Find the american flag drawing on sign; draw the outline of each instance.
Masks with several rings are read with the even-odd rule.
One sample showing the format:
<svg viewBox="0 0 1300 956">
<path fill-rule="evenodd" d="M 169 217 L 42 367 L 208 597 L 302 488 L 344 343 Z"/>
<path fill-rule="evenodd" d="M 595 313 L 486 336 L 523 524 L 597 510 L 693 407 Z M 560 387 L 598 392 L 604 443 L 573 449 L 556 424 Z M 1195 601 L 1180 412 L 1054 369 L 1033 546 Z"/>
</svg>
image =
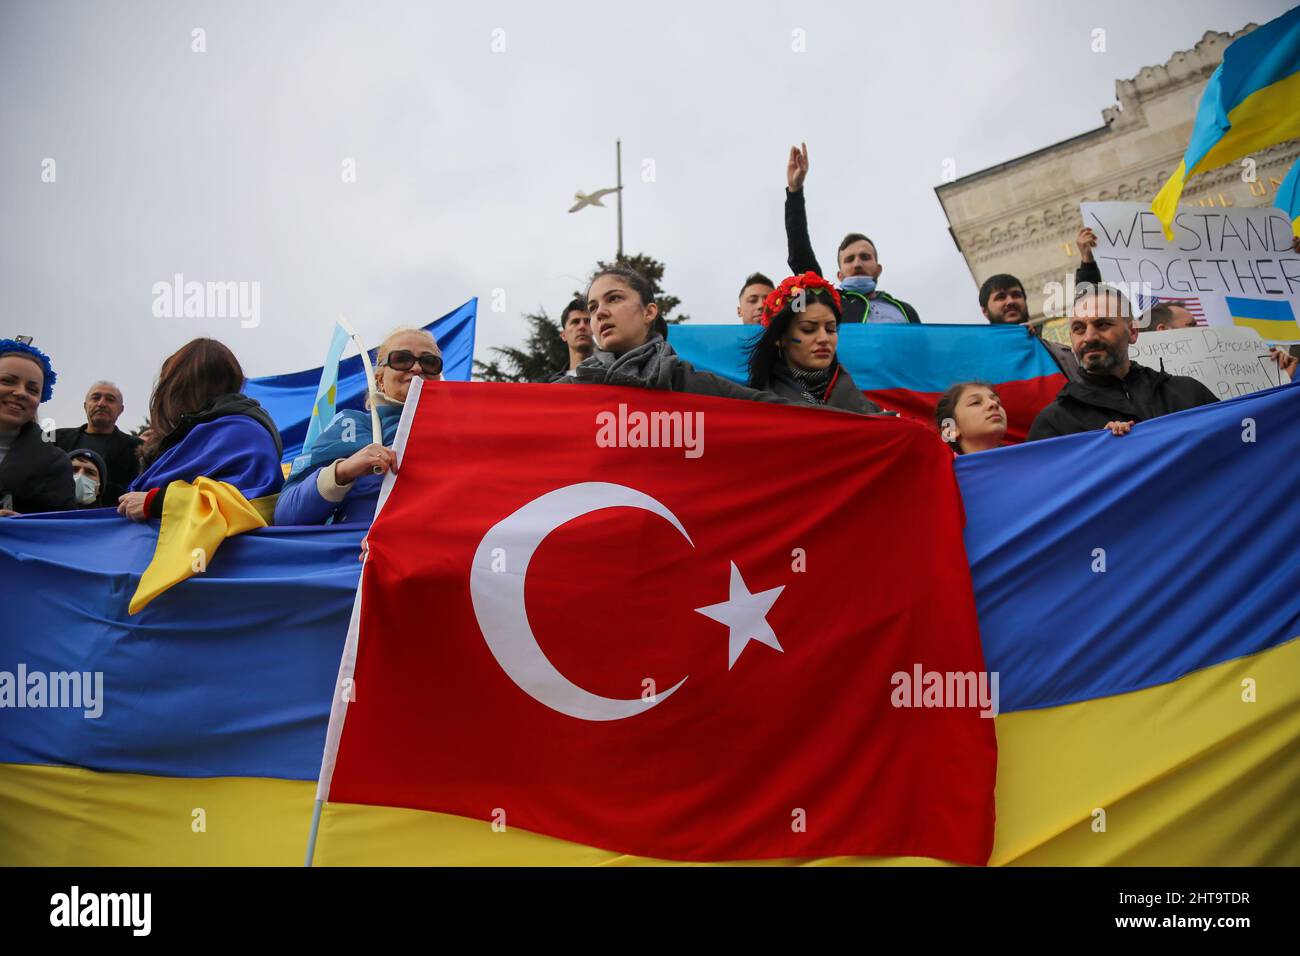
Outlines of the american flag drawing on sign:
<svg viewBox="0 0 1300 956">
<path fill-rule="evenodd" d="M 1198 326 L 1204 326 L 1208 324 L 1199 298 L 1189 297 L 1165 296 L 1145 295 L 1140 293 L 1135 296 L 1134 303 L 1139 315 L 1145 314 L 1152 307 L 1161 302 L 1168 302 L 1180 305 L 1188 310 L 1194 317 Z"/>
</svg>

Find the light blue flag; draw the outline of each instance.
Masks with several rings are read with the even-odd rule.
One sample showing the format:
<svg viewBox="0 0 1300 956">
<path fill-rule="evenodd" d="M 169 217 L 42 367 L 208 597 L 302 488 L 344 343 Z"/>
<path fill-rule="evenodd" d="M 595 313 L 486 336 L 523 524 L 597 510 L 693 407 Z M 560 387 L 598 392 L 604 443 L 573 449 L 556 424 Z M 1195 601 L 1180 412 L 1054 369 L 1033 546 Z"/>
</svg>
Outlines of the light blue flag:
<svg viewBox="0 0 1300 956">
<path fill-rule="evenodd" d="M 321 373 L 320 381 L 303 444 L 302 453 L 309 452 L 315 441 L 328 425 L 335 415 L 339 364 L 343 352 L 350 339 L 348 333 L 336 321 L 329 348 Z"/>
<path fill-rule="evenodd" d="M 1287 214 L 1293 225 L 1293 235 L 1300 236 L 1300 158 L 1293 165 L 1278 189 L 1275 205 Z"/>
<path fill-rule="evenodd" d="M 291 462 L 301 454 L 309 423 L 315 419 L 306 412 L 314 407 L 319 385 L 326 380 L 327 368 L 312 368 L 304 370 L 246 380 L 244 393 L 259 402 L 272 417 L 280 432 L 284 447 L 282 462 Z M 467 302 L 423 327 L 434 335 L 442 351 L 444 363 L 443 378 L 449 381 L 470 381 L 475 340 L 477 299 L 472 297 Z M 364 409 L 367 392 L 366 378 L 360 356 L 354 355 L 326 366 L 331 369 L 337 364 L 335 412 L 345 409 Z M 326 415 L 319 419 L 319 430 L 327 427 L 332 416 Z"/>
</svg>

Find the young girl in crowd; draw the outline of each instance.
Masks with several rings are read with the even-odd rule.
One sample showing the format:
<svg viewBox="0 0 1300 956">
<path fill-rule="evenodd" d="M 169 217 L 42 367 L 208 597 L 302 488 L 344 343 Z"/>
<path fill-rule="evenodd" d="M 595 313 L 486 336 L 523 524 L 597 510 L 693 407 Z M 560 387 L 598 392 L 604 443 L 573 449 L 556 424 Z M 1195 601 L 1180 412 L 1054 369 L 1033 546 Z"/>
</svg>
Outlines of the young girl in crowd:
<svg viewBox="0 0 1300 956">
<path fill-rule="evenodd" d="M 621 385 L 788 404 L 787 400 L 770 393 L 744 387 L 708 372 L 700 371 L 678 356 L 666 340 L 667 326 L 654 302 L 651 284 L 642 275 L 627 267 L 616 266 L 601 270 L 592 279 L 587 294 L 594 344 L 593 354 L 576 367 L 573 376 L 562 380 L 588 384 Z"/>
<path fill-rule="evenodd" d="M 786 278 L 765 300 L 761 321 L 765 329 L 749 349 L 749 386 L 754 389 L 768 390 L 788 400 L 867 414 L 881 413 L 883 409 L 866 398 L 837 359 L 838 330 L 841 316 L 841 297 L 832 284 L 814 272 Z"/>
<path fill-rule="evenodd" d="M 51 442 L 45 441 L 36 420 L 38 406 L 51 398 L 55 375 L 47 355 L 26 342 L 0 338 L 0 516 L 71 509 L 76 503 L 72 465 L 66 454 Z"/>
<path fill-rule="evenodd" d="M 275 424 L 258 402 L 241 394 L 245 378 L 237 359 L 225 345 L 211 338 L 199 338 L 188 343 L 164 362 L 151 399 L 150 412 L 151 436 L 143 448 L 143 470 L 119 501 L 118 512 L 137 521 L 161 517 L 167 486 L 175 479 L 190 482 L 201 476 L 232 484 L 249 500 L 277 492 L 284 481 L 280 463 L 282 444 Z"/>
<path fill-rule="evenodd" d="M 380 403 L 377 409 L 382 427 L 382 443 L 374 443 L 370 414 L 354 410 L 341 411 L 320 436 L 308 455 L 296 460 L 276 505 L 275 520 L 276 525 L 315 525 L 333 523 L 369 522 L 373 519 L 384 473 L 397 470 L 396 455 L 392 449 L 403 406 L 413 379 L 417 375 L 426 381 L 441 380 L 442 358 L 434 336 L 426 330 L 410 328 L 395 330 L 382 342 L 376 354 L 376 387 Z"/>
<path fill-rule="evenodd" d="M 958 454 L 972 453 L 1000 447 L 1007 430 L 1007 417 L 999 396 L 992 386 L 984 382 L 972 381 L 955 384 L 945 391 L 937 403 L 935 420 L 944 441 Z"/>
</svg>

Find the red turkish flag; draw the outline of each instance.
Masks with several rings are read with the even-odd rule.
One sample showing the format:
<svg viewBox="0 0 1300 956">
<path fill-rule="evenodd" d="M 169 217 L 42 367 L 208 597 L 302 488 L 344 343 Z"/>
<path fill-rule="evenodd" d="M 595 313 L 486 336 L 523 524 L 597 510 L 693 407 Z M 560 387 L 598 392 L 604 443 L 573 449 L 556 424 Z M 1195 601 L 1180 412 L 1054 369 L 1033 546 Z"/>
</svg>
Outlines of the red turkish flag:
<svg viewBox="0 0 1300 956">
<path fill-rule="evenodd" d="M 441 811 L 487 821 L 501 807 L 512 827 L 641 856 L 696 861 L 844 855 L 918 855 L 982 865 L 992 849 L 996 752 L 993 721 L 966 707 L 898 707 L 895 674 L 980 672 L 984 668 L 951 453 L 932 431 L 915 423 L 803 408 L 617 387 L 424 383 L 410 425 L 399 476 L 369 535 L 350 704 L 337 704 L 331 731 L 342 721 L 329 800 Z"/>
</svg>

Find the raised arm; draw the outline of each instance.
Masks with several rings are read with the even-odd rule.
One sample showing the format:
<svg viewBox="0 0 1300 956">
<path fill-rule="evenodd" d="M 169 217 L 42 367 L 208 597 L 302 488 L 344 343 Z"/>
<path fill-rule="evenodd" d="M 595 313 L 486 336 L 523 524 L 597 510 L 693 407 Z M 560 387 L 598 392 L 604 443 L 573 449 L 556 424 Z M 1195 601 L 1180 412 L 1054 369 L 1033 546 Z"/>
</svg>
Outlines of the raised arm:
<svg viewBox="0 0 1300 956">
<path fill-rule="evenodd" d="M 799 147 L 791 147 L 787 167 L 787 188 L 785 204 L 785 223 L 788 251 L 788 264 L 794 276 L 810 271 L 823 275 L 810 242 L 803 189 L 803 185 L 808 171 L 808 151 L 805 143 Z"/>
</svg>

